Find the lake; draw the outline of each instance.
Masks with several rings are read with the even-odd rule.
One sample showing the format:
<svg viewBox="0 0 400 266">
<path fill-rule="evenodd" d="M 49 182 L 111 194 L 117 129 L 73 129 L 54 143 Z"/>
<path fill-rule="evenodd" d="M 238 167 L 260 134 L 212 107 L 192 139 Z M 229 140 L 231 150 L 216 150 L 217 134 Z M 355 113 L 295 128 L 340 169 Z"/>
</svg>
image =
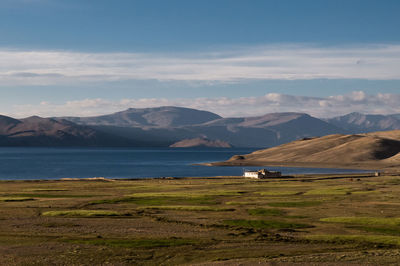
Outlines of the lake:
<svg viewBox="0 0 400 266">
<path fill-rule="evenodd" d="M 112 178 L 138 178 L 161 177 L 230 176 L 242 175 L 244 167 L 217 167 L 199 166 L 193 164 L 199 163 L 228 160 L 232 155 L 249 153 L 257 149 L 241 148 L 224 149 L 220 148 L 191 148 L 187 149 L 161 148 L 52 148 L 0 147 L 0 180 L 23 180 L 46 179 L 75 178 L 101 177 Z M 268 167 L 269 170 L 280 171 L 284 174 L 319 173 L 343 173 L 360 172 L 360 170 L 278 167 Z M 255 170 L 261 167 L 245 167 L 248 170 Z"/>
</svg>

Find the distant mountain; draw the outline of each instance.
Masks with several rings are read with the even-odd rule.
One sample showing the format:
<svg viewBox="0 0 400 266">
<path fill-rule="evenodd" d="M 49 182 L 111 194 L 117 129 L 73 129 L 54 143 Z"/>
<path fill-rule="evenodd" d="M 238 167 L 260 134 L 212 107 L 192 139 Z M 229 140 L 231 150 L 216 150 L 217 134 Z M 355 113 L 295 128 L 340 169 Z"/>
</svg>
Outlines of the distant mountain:
<svg viewBox="0 0 400 266">
<path fill-rule="evenodd" d="M 23 119 L 16 119 L 0 115 L 0 145 L 53 146 L 136 146 L 167 147 L 183 140 L 202 139 L 219 140 L 236 147 L 271 147 L 299 139 L 336 134 L 345 134 L 400 129 L 400 115 L 367 115 L 355 113 L 329 119 L 319 119 L 303 113 L 272 113 L 261 116 L 225 118 L 211 112 L 179 107 L 168 106 L 164 107 L 136 109 L 132 108 L 108 115 L 88 117 L 61 117 L 49 118 L 31 117 Z"/>
<path fill-rule="evenodd" d="M 168 106 L 164 107 L 138 109 L 132 108 L 127 110 L 108 115 L 89 117 L 64 117 L 62 118 L 81 125 L 97 125 L 106 126 L 129 127 L 159 127 L 163 128 L 184 126 L 204 123 L 210 121 L 221 118 L 219 115 L 207 111 L 203 111 L 187 108 Z"/>
<path fill-rule="evenodd" d="M 262 116 L 237 118 L 222 118 L 199 125 L 191 127 L 202 133 L 209 138 L 216 139 L 221 139 L 227 141 L 235 146 L 259 147 L 264 146 L 264 147 L 273 146 L 297 139 L 307 137 L 320 136 L 337 133 L 345 133 L 345 130 L 321 120 L 302 113 L 275 113 Z"/>
<path fill-rule="evenodd" d="M 0 116 L 0 146 L 115 146 L 134 145 L 133 140 L 124 139 L 120 138 L 100 132 L 88 127 L 78 125 L 66 120 L 58 120 L 34 116 L 27 118 L 18 120 L 7 116 Z"/>
<path fill-rule="evenodd" d="M 392 115 L 368 115 L 354 112 L 344 116 L 335 117 L 330 119 L 326 119 L 325 121 L 336 126 L 344 129 L 352 133 L 362 133 L 380 131 L 395 130 L 400 129 L 400 115 L 396 114 Z"/>
<path fill-rule="evenodd" d="M 90 127 L 109 134 L 113 134 L 125 138 L 135 137 L 136 140 L 148 141 L 152 141 L 162 146 L 167 146 L 185 139 L 204 138 L 214 140 L 218 139 L 237 147 L 269 147 L 274 146 L 297 139 L 306 137 L 319 136 L 336 133 L 344 133 L 344 130 L 319 119 L 300 113 L 276 113 L 263 116 L 240 118 L 223 118 L 219 117 L 211 121 L 190 125 L 182 125 L 175 127 L 170 126 L 166 127 L 152 127 L 146 126 L 120 127 L 99 125 Z"/>
<path fill-rule="evenodd" d="M 268 149 L 256 151 L 250 154 L 233 156 L 230 160 L 220 163 L 215 163 L 214 165 L 294 165 L 301 165 L 305 166 L 309 165 L 325 167 L 327 166 L 344 167 L 364 167 L 367 169 L 377 169 L 389 167 L 398 167 L 400 160 L 400 130 L 395 131 L 379 132 L 372 133 L 347 135 L 337 134 L 322 137 L 299 140 Z"/>
<path fill-rule="evenodd" d="M 224 141 L 218 140 L 211 140 L 204 138 L 195 138 L 193 139 L 186 139 L 175 143 L 171 145 L 170 146 L 170 147 L 179 148 L 199 147 L 207 147 L 226 148 L 231 148 L 232 146 L 228 143 Z"/>
</svg>

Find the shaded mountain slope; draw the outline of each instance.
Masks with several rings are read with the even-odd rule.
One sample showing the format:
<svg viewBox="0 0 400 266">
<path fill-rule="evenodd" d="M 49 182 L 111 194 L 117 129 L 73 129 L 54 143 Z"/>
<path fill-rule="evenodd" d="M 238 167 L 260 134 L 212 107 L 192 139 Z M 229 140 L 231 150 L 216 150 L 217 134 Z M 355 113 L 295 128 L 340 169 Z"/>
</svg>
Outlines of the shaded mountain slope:
<svg viewBox="0 0 400 266">
<path fill-rule="evenodd" d="M 115 138 L 115 136 L 106 134 L 84 126 L 80 126 L 66 120 L 58 120 L 47 118 L 43 118 L 35 116 L 19 120 L 4 116 L 0 116 L 0 145 L 3 146 L 113 146 L 134 145 L 133 141 L 121 138 Z"/>
<path fill-rule="evenodd" d="M 22 123 L 22 122 L 16 119 L 9 117 L 0 115 L 0 135 L 4 135 L 9 133 L 7 132 L 11 132 L 13 128 L 15 128 L 18 124 Z"/>
</svg>

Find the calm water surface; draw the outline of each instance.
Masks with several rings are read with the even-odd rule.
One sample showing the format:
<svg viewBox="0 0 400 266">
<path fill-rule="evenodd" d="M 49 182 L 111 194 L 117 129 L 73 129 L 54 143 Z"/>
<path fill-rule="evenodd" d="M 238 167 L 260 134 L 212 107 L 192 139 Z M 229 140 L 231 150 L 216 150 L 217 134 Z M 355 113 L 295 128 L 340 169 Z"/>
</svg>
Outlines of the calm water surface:
<svg viewBox="0 0 400 266">
<path fill-rule="evenodd" d="M 75 178 L 97 177 L 116 178 L 135 178 L 160 177 L 217 176 L 242 175 L 244 167 L 218 167 L 196 166 L 191 164 L 227 160 L 233 155 L 249 153 L 257 149 L 236 148 L 228 149 L 182 149 L 160 148 L 46 148 L 0 148 L 0 180 L 10 180 Z M 326 169 L 308 168 L 267 167 L 271 170 L 280 171 L 284 174 L 305 173 L 337 173 L 360 172 L 360 170 Z M 246 167 L 246 169 L 258 169 L 261 167 Z"/>
</svg>

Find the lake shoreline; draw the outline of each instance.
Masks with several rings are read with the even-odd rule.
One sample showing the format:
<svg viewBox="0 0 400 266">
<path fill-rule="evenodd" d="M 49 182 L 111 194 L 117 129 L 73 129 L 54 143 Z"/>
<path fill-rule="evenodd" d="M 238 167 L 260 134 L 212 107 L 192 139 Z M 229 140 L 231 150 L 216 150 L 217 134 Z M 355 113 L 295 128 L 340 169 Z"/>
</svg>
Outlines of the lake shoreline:
<svg viewBox="0 0 400 266">
<path fill-rule="evenodd" d="M 332 163 L 300 162 L 285 162 L 263 161 L 253 161 L 239 160 L 231 161 L 227 161 L 215 162 L 200 164 L 206 166 L 220 167 L 245 166 L 274 167 L 303 168 L 326 169 L 334 169 L 353 170 L 376 171 L 395 171 L 400 170 L 400 167 L 397 165 L 386 164 L 374 163 Z"/>
</svg>

